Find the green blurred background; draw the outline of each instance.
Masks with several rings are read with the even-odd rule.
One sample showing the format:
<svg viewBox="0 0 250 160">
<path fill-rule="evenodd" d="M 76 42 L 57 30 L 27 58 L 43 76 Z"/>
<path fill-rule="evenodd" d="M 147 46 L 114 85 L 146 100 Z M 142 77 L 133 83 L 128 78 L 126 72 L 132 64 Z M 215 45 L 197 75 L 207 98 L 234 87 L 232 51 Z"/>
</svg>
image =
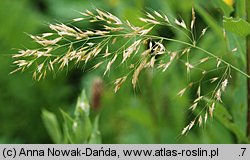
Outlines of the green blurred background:
<svg viewBox="0 0 250 160">
<path fill-rule="evenodd" d="M 239 47 L 238 51 L 233 55 L 228 56 L 231 62 L 244 69 L 244 39 L 231 35 L 226 41 L 222 35 L 222 15 L 229 15 L 237 17 L 244 16 L 244 2 L 236 2 L 234 11 L 220 0 L 211 1 L 203 0 L 196 1 L 178 0 L 11 0 L 0 0 L 0 6 L 0 131 L 0 143 L 52 143 L 41 119 L 41 110 L 45 108 L 59 114 L 59 108 L 72 112 L 78 95 L 84 87 L 87 91 L 90 101 L 93 90 L 93 83 L 98 76 L 103 80 L 103 88 L 101 96 L 100 113 L 100 128 L 103 143 L 234 143 L 243 142 L 242 133 L 245 133 L 246 119 L 246 95 L 245 78 L 235 74 L 230 81 L 230 87 L 222 99 L 230 117 L 230 122 L 219 117 L 212 119 L 203 127 L 195 127 L 185 136 L 180 137 L 181 131 L 191 119 L 188 109 L 196 90 L 191 90 L 181 98 L 177 96 L 178 91 L 187 85 L 185 68 L 173 65 L 168 72 L 153 71 L 145 71 L 140 77 L 139 86 L 135 91 L 128 80 L 116 95 L 113 90 L 113 83 L 115 79 L 121 76 L 123 72 L 122 68 L 112 70 L 108 76 L 102 77 L 104 69 L 89 72 L 85 72 L 79 67 L 66 72 L 58 73 L 56 77 L 50 76 L 39 82 L 32 80 L 32 74 L 28 72 L 9 75 L 13 68 L 11 55 L 17 52 L 17 48 L 31 48 L 36 46 L 26 34 L 37 34 L 48 31 L 48 23 L 65 22 L 80 16 L 78 12 L 87 9 L 99 8 L 109 11 L 123 19 L 129 19 L 132 23 L 139 24 L 138 17 L 144 16 L 144 12 L 153 9 L 174 17 L 180 17 L 189 22 L 191 15 L 191 6 L 195 7 L 197 14 L 196 30 L 199 32 L 208 25 L 209 30 L 206 36 L 199 45 L 208 50 L 222 56 L 227 55 L 229 50 L 235 47 Z M 163 36 L 170 34 L 175 38 L 182 38 L 178 33 L 171 33 L 163 28 L 159 28 L 156 33 Z M 97 27 L 87 23 L 82 28 Z M 172 47 L 183 47 L 177 45 Z"/>
</svg>

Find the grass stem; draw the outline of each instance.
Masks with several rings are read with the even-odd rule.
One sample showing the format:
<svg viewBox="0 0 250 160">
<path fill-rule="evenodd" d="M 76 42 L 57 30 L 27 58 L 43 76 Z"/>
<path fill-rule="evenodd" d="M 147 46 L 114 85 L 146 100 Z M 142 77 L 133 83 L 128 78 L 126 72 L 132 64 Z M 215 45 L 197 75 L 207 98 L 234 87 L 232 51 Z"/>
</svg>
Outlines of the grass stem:
<svg viewBox="0 0 250 160">
<path fill-rule="evenodd" d="M 249 139 L 250 137 L 250 78 L 247 78 L 247 99 L 248 103 L 247 108 L 247 135 Z M 247 73 L 249 76 L 250 72 L 250 36 L 249 34 L 246 38 L 246 46 L 247 62 Z M 246 0 L 246 18 L 249 23 L 250 23 L 250 0 Z"/>
</svg>

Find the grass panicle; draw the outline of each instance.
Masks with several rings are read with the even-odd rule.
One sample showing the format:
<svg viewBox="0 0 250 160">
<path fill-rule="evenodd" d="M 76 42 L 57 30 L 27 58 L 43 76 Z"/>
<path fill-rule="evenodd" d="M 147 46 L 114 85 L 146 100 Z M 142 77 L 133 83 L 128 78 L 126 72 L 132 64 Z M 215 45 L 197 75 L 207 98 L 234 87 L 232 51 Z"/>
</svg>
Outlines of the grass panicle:
<svg viewBox="0 0 250 160">
<path fill-rule="evenodd" d="M 177 62 L 182 64 L 186 68 L 188 84 L 185 88 L 181 89 L 177 95 L 182 96 L 192 87 L 197 87 L 197 92 L 196 97 L 188 108 L 196 115 L 182 131 L 183 136 L 197 123 L 200 127 L 207 122 L 209 115 L 212 119 L 217 104 L 223 101 L 222 95 L 229 83 L 230 74 L 232 69 L 239 72 L 247 77 L 250 77 L 239 69 L 216 55 L 197 46 L 201 38 L 205 36 L 207 28 L 204 28 L 197 39 L 194 33 L 196 18 L 194 9 L 192 9 L 192 17 L 190 26 L 183 19 L 172 19 L 168 16 L 162 13 L 155 11 L 146 13 L 144 17 L 138 18 L 144 24 L 141 26 L 136 26 L 127 20 L 123 21 L 114 15 L 108 12 L 96 9 L 93 11 L 80 12 L 82 17 L 74 18 L 70 24 L 49 24 L 50 32 L 35 36 L 29 35 L 33 40 L 40 45 L 41 48 L 20 50 L 17 54 L 13 55 L 13 64 L 17 67 L 12 73 L 19 71 L 25 71 L 33 67 L 33 78 L 39 80 L 47 76 L 47 72 L 57 73 L 57 70 L 63 70 L 71 64 L 76 65 L 81 63 L 85 65 L 91 61 L 96 60 L 92 69 L 96 69 L 101 66 L 105 66 L 104 75 L 112 71 L 113 66 L 116 65 L 124 67 L 126 65 L 120 65 L 126 62 L 128 73 L 118 78 L 114 82 L 115 87 L 113 91 L 117 92 L 125 82 L 131 77 L 132 88 L 136 88 L 139 78 L 141 72 L 148 68 L 155 68 L 164 72 L 173 64 Z M 156 26 L 163 26 L 182 33 L 188 40 L 184 41 L 152 34 Z M 85 21 L 100 24 L 100 30 L 80 29 L 73 24 L 81 21 Z M 194 82 L 190 81 L 190 77 L 193 70 L 197 70 L 201 72 L 203 76 L 199 80 Z M 204 77 L 209 73 L 218 71 L 219 70 L 225 72 L 220 76 L 212 78 L 208 81 L 203 81 Z M 166 46 L 167 42 L 177 43 L 182 45 L 184 49 L 169 50 Z M 198 51 L 204 56 L 196 62 L 190 60 L 191 54 L 194 50 Z M 210 69 L 205 69 L 200 66 L 207 62 L 214 62 L 214 68 Z M 209 92 L 205 92 L 204 85 L 210 84 L 214 86 L 213 90 Z M 147 42 L 149 47 L 144 47 Z"/>
</svg>

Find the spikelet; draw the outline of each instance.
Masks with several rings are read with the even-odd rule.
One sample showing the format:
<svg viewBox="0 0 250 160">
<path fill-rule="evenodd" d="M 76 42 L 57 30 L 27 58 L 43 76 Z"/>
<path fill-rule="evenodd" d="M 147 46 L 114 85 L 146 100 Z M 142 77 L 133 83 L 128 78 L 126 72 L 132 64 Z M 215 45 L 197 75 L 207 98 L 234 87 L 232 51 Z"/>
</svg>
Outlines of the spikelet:
<svg viewBox="0 0 250 160">
<path fill-rule="evenodd" d="M 112 60 L 109 61 L 107 65 L 106 69 L 104 73 L 105 76 L 106 74 L 110 69 L 111 66 L 115 61 L 118 55 L 116 53 Z"/>
<path fill-rule="evenodd" d="M 204 120 L 205 124 L 207 121 L 208 115 L 207 111 L 205 114 Z"/>
<path fill-rule="evenodd" d="M 161 23 L 160 22 L 156 20 L 152 19 L 142 18 L 138 18 L 143 22 L 157 25 Z"/>
<path fill-rule="evenodd" d="M 74 18 L 73 20 L 74 22 L 83 21 L 85 19 L 81 17 L 79 18 Z"/>
<path fill-rule="evenodd" d="M 199 63 L 200 63 L 200 64 L 205 62 L 209 60 L 209 57 L 204 57 L 206 58 L 201 59 Z"/>
<path fill-rule="evenodd" d="M 30 35 L 30 36 L 34 41 L 43 46 L 55 45 L 57 43 L 62 39 L 61 37 L 55 38 L 57 39 L 50 40 L 46 39 L 43 37 L 36 36 Z"/>
<path fill-rule="evenodd" d="M 198 121 L 199 128 L 202 124 L 203 120 L 201 115 L 200 114 Z"/>
<path fill-rule="evenodd" d="M 168 23 L 170 23 L 169 19 L 167 15 L 164 15 L 164 20 Z"/>
<path fill-rule="evenodd" d="M 197 102 L 193 104 L 189 109 L 191 109 L 193 112 L 195 110 L 198 104 Z"/>
<path fill-rule="evenodd" d="M 122 63 L 124 63 L 127 59 L 127 57 L 128 59 L 135 50 L 136 52 L 137 47 L 140 45 L 141 41 L 141 39 L 140 39 L 136 41 L 130 46 L 125 50 L 124 50 L 123 54 L 123 58 Z"/>
<path fill-rule="evenodd" d="M 197 90 L 197 96 L 200 97 L 201 97 L 201 87 L 200 84 Z"/>
<path fill-rule="evenodd" d="M 142 70 L 146 64 L 146 60 L 144 59 L 136 69 L 133 74 L 132 79 L 132 84 L 134 89 L 136 86 L 136 84 L 138 80 L 139 75 Z"/>
<path fill-rule="evenodd" d="M 191 26 L 190 27 L 192 31 L 195 23 L 195 21 L 196 20 L 194 8 L 192 8 L 192 17 Z"/>
<path fill-rule="evenodd" d="M 180 26 L 185 29 L 187 29 L 186 25 L 183 19 L 180 23 L 177 19 L 175 19 L 175 23 L 179 26 Z"/>
<path fill-rule="evenodd" d="M 188 130 L 191 130 L 195 123 L 195 120 L 194 120 L 190 122 Z"/>
<path fill-rule="evenodd" d="M 159 12 L 155 11 L 154 10 L 154 14 L 160 18 L 164 18 L 163 17 Z"/>
<path fill-rule="evenodd" d="M 98 63 L 93 66 L 93 69 L 97 69 L 99 67 L 103 64 L 103 61 L 102 61 Z"/>
<path fill-rule="evenodd" d="M 156 19 L 154 16 L 147 12 L 146 14 L 148 14 L 146 16 L 151 19 L 155 19 L 154 20 Z"/>
<path fill-rule="evenodd" d="M 170 55 L 170 61 L 164 65 L 163 64 L 163 68 L 162 72 L 165 72 L 170 65 L 174 60 L 176 58 L 177 52 L 171 52 Z"/>
<path fill-rule="evenodd" d="M 215 94 L 215 98 L 218 99 L 216 100 L 222 102 L 221 97 L 221 89 L 218 89 Z"/>
<path fill-rule="evenodd" d="M 202 31 L 201 36 L 204 36 L 207 30 L 207 28 L 204 28 Z"/>
<path fill-rule="evenodd" d="M 185 92 L 187 89 L 188 88 L 184 88 L 180 91 L 179 91 L 177 95 L 181 97 L 182 97 Z"/>
<path fill-rule="evenodd" d="M 181 134 L 183 135 L 187 133 L 187 131 L 190 131 L 193 127 L 195 123 L 195 120 L 192 121 L 183 129 Z"/>
<path fill-rule="evenodd" d="M 226 79 L 222 82 L 221 87 L 222 91 L 225 91 L 226 88 L 228 83 L 228 79 Z"/>
<path fill-rule="evenodd" d="M 200 96 L 194 100 L 194 103 L 199 102 L 203 97 L 204 96 Z"/>
<path fill-rule="evenodd" d="M 236 52 L 238 49 L 239 48 L 236 48 L 232 49 L 232 52 Z"/>
<path fill-rule="evenodd" d="M 115 93 L 119 90 L 122 84 L 126 81 L 127 77 L 128 76 L 126 76 L 116 79 L 114 85 L 115 83 L 115 90 L 114 88 Z"/>
<path fill-rule="evenodd" d="M 219 59 L 217 59 L 217 64 L 216 66 L 218 69 L 221 63 L 221 60 Z"/>
<path fill-rule="evenodd" d="M 188 124 L 185 128 L 184 127 L 181 134 L 183 135 L 186 134 L 187 130 L 188 132 L 189 126 Z"/>
<path fill-rule="evenodd" d="M 213 102 L 211 106 L 210 108 L 209 106 L 209 111 L 210 117 L 213 117 L 213 113 L 215 108 L 215 103 Z"/>
<path fill-rule="evenodd" d="M 153 56 L 150 60 L 149 65 L 152 69 L 153 68 L 156 60 L 155 56 Z"/>
<path fill-rule="evenodd" d="M 209 82 L 213 83 L 219 79 L 219 77 L 215 77 L 209 80 L 211 81 Z"/>
</svg>

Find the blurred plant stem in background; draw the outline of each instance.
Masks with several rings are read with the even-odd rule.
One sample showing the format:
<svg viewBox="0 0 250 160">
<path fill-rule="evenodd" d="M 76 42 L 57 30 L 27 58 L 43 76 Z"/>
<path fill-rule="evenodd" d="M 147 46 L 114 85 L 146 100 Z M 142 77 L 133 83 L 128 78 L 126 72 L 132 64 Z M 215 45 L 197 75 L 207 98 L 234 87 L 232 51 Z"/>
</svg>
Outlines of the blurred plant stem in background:
<svg viewBox="0 0 250 160">
<path fill-rule="evenodd" d="M 247 135 L 250 140 L 250 78 L 247 78 L 248 94 L 247 96 L 248 100 L 247 119 Z M 250 34 L 248 34 L 248 36 L 246 38 L 246 46 L 247 62 L 247 74 L 250 75 Z M 246 0 L 246 15 L 247 23 L 248 21 L 250 25 L 250 0 Z"/>
</svg>

